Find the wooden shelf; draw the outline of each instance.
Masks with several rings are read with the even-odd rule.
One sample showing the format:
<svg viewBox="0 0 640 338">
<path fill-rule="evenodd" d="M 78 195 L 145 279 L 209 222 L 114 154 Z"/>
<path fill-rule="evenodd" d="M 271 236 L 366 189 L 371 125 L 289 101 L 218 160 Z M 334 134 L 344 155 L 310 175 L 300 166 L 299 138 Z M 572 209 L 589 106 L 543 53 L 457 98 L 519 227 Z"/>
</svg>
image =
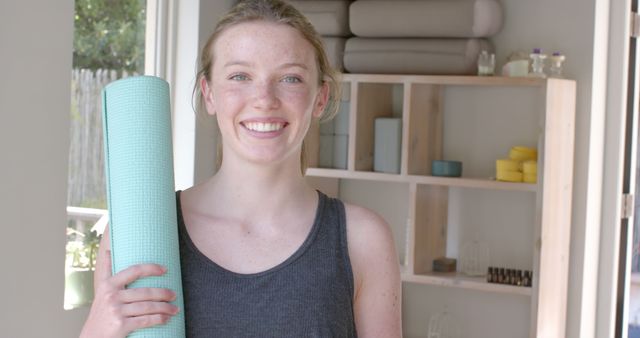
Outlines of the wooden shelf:
<svg viewBox="0 0 640 338">
<path fill-rule="evenodd" d="M 526 296 L 532 296 L 532 289 L 529 287 L 525 287 L 488 283 L 485 281 L 485 277 L 470 277 L 460 273 L 439 273 L 433 272 L 426 274 L 421 274 L 417 275 L 402 271 L 402 281 L 411 283 L 450 287 L 489 292 Z"/>
<path fill-rule="evenodd" d="M 332 127 L 321 130 L 319 123 L 313 122 L 304 142 L 309 167 L 305 173 L 316 188 L 339 198 L 343 187 L 354 203 L 358 202 L 354 192 L 360 185 L 340 184 L 341 179 L 402 184 L 407 192 L 406 204 L 394 208 L 403 208 L 392 226 L 405 227 L 396 232 L 397 243 L 405 243 L 401 275 L 403 282 L 471 290 L 518 297 L 528 297 L 531 307 L 529 336 L 563 337 L 566 326 L 566 319 L 573 173 L 575 102 L 575 81 L 564 79 L 514 78 L 505 77 L 344 74 L 342 80 L 345 91 L 340 103 L 343 116 Z M 487 231 L 487 238 L 501 229 L 501 224 L 516 222 L 525 233 L 508 233 L 524 243 L 530 236 L 530 242 L 499 252 L 498 258 L 509 261 L 512 251 L 516 260 L 532 256 L 531 268 L 537 281 L 533 288 L 489 283 L 482 277 L 470 277 L 457 273 L 434 273 L 429 271 L 434 259 L 447 255 L 447 245 L 461 246 L 460 239 L 450 239 L 451 222 L 461 230 L 477 220 L 479 225 L 473 231 Z M 431 161 L 450 157 L 463 146 L 470 147 L 454 157 L 464 161 L 468 173 L 488 173 L 485 161 L 522 139 L 538 148 L 538 184 L 499 182 L 486 177 L 464 177 L 456 178 L 431 176 Z M 402 119 L 398 174 L 375 172 L 375 123 L 378 118 Z M 523 94 L 524 111 L 511 115 L 500 105 L 499 96 Z M 513 199 L 515 211 L 502 214 L 499 205 L 504 197 Z M 450 143 L 454 137 L 467 137 L 467 144 Z M 457 105 L 457 95 L 467 95 L 465 105 Z M 505 194 L 492 194 L 491 191 L 519 192 L 516 197 Z M 508 128 L 513 124 L 513 132 L 503 135 L 497 131 Z M 335 165 L 346 169 L 318 168 L 322 166 Z M 328 137 L 340 136 L 340 143 L 336 143 Z M 478 90 L 448 87 L 483 87 Z M 458 191 L 450 187 L 468 189 Z M 391 198 L 386 203 L 395 203 Z M 517 87 L 524 90 L 510 90 Z"/>
<path fill-rule="evenodd" d="M 538 188 L 536 184 L 503 182 L 488 179 L 472 178 L 458 178 L 416 175 L 406 175 L 382 173 L 377 172 L 355 171 L 335 169 L 317 168 L 308 168 L 305 175 L 317 177 L 328 177 L 344 179 L 354 179 L 378 181 L 405 183 L 411 183 L 454 187 L 486 189 L 505 191 L 513 191 L 536 192 Z"/>
</svg>

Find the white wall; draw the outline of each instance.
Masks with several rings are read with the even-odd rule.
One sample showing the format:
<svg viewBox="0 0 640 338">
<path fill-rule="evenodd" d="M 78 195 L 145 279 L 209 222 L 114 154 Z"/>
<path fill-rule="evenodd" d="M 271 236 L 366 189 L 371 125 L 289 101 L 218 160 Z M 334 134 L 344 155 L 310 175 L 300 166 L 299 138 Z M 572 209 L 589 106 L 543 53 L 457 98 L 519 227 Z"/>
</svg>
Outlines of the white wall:
<svg viewBox="0 0 640 338">
<path fill-rule="evenodd" d="M 87 313 L 83 311 L 63 311 L 64 266 L 66 215 L 66 194 L 70 97 L 70 75 L 72 58 L 73 0 L 0 1 L 0 134 L 0 209 L 2 233 L 0 237 L 0 287 L 3 305 L 0 311 L 0 334 L 4 337 L 76 337 Z"/>
</svg>

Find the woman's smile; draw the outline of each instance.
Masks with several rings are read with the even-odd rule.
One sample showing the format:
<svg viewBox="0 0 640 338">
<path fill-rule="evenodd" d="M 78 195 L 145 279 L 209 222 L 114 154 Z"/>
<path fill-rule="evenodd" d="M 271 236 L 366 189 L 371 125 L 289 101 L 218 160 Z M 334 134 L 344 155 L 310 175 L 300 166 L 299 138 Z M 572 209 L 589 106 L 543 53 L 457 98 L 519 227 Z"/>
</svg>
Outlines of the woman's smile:
<svg viewBox="0 0 640 338">
<path fill-rule="evenodd" d="M 248 131 L 250 135 L 255 136 L 261 138 L 270 138 L 280 136 L 288 125 L 288 122 L 278 119 L 270 119 L 268 120 L 248 120 L 240 122 L 240 125 Z"/>
</svg>

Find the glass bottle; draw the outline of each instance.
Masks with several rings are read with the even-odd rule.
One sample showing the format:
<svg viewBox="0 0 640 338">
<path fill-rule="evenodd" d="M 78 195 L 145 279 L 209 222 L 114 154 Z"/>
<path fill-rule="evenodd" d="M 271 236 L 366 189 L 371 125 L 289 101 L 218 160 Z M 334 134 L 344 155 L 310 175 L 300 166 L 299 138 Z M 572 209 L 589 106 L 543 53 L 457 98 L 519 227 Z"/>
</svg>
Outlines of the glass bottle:
<svg viewBox="0 0 640 338">
<path fill-rule="evenodd" d="M 495 54 L 491 53 L 490 55 L 487 50 L 483 50 L 478 57 L 478 76 L 493 76 L 495 71 Z"/>
<path fill-rule="evenodd" d="M 549 77 L 552 78 L 563 78 L 562 71 L 562 65 L 565 60 L 565 56 L 561 54 L 558 52 L 554 52 L 549 58 L 550 63 L 549 72 Z"/>
<path fill-rule="evenodd" d="M 546 78 L 546 74 L 544 72 L 544 66 L 545 60 L 547 56 L 543 54 L 540 48 L 534 48 L 533 52 L 530 54 L 531 64 L 531 72 L 527 75 L 530 77 Z"/>
<path fill-rule="evenodd" d="M 484 276 L 485 273 L 489 264 L 489 249 L 486 244 L 478 240 L 474 240 L 467 243 L 463 248 L 461 256 L 461 271 L 468 276 Z"/>
</svg>

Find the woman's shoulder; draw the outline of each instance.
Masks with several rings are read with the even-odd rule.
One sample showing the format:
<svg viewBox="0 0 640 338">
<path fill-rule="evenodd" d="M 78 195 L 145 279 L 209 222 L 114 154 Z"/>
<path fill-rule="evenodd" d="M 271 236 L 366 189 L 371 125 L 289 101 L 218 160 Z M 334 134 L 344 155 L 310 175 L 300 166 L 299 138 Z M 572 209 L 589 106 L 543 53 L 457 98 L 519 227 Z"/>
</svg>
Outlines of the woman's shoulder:
<svg viewBox="0 0 640 338">
<path fill-rule="evenodd" d="M 367 264 L 370 260 L 374 260 L 384 256 L 386 257 L 392 254 L 395 258 L 395 246 L 391 229 L 385 219 L 375 212 L 364 207 L 344 202 L 347 228 L 347 237 L 350 255 L 354 264 L 363 263 Z"/>
</svg>

